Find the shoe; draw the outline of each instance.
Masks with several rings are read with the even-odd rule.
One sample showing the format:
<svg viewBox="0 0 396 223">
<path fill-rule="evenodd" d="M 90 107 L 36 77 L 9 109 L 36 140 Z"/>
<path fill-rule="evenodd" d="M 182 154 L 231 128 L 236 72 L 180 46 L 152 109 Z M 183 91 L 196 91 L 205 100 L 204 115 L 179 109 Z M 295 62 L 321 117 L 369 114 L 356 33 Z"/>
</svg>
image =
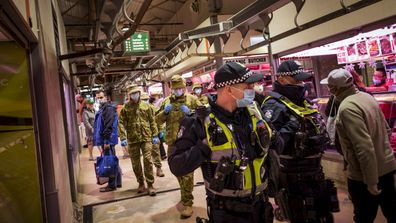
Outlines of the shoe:
<svg viewBox="0 0 396 223">
<path fill-rule="evenodd" d="M 146 191 L 146 189 L 144 183 L 140 184 L 139 185 L 139 186 L 137 190 L 137 193 L 144 193 L 142 192 Z"/>
<path fill-rule="evenodd" d="M 92 156 L 91 158 L 90 156 L 89 161 L 95 161 L 95 160 Z"/>
<path fill-rule="evenodd" d="M 193 213 L 193 210 L 191 206 L 184 206 L 183 210 L 180 212 L 181 216 L 181 219 L 185 219 L 191 217 Z"/>
<path fill-rule="evenodd" d="M 166 154 L 165 156 L 161 156 L 161 160 L 166 160 L 167 158 Z"/>
<path fill-rule="evenodd" d="M 117 184 L 117 188 L 122 188 L 122 184 L 118 185 Z"/>
<path fill-rule="evenodd" d="M 82 146 L 84 147 L 82 148 L 88 148 L 88 145 L 86 144 Z"/>
<path fill-rule="evenodd" d="M 107 186 L 105 187 L 100 188 L 100 192 L 108 192 L 116 190 L 116 188 L 111 187 Z"/>
<path fill-rule="evenodd" d="M 157 176 L 160 177 L 164 177 L 165 175 L 160 167 L 158 167 L 156 173 Z"/>
<path fill-rule="evenodd" d="M 148 195 L 151 196 L 156 196 L 156 191 L 152 185 L 149 185 L 148 188 Z"/>
</svg>

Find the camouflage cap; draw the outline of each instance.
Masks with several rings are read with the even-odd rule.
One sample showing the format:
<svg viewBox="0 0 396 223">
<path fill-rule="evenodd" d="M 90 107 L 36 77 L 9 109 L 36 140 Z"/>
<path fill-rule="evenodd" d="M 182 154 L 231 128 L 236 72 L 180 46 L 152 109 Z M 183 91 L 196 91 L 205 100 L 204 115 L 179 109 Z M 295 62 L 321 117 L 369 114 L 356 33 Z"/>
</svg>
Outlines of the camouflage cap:
<svg viewBox="0 0 396 223">
<path fill-rule="evenodd" d="M 179 75 L 175 75 L 171 77 L 171 89 L 184 88 L 186 87 L 186 84 L 184 79 Z"/>
<path fill-rule="evenodd" d="M 140 99 L 142 100 L 146 100 L 150 99 L 149 94 L 145 92 L 142 92 L 141 95 Z"/>
<path fill-rule="evenodd" d="M 194 83 L 196 84 L 193 84 L 192 89 L 193 90 L 196 88 L 203 88 L 202 84 L 198 83 Z"/>
<path fill-rule="evenodd" d="M 140 87 L 139 89 L 138 85 L 134 84 L 130 84 L 132 85 L 127 86 L 127 93 L 130 94 L 138 92 L 140 92 Z"/>
</svg>

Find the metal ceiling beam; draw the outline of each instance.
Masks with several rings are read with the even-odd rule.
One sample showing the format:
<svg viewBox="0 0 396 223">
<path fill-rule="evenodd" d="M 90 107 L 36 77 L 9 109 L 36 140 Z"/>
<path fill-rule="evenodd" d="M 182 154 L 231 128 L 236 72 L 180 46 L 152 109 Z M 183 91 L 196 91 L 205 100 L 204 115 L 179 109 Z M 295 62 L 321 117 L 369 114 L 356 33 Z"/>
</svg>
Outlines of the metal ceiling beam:
<svg viewBox="0 0 396 223">
<path fill-rule="evenodd" d="M 138 25 L 142 20 L 152 2 L 152 0 L 144 0 L 142 4 L 139 11 L 134 20 L 135 20 L 135 22 L 128 31 L 125 32 L 123 36 L 117 39 L 113 44 L 113 49 L 118 45 L 124 41 L 128 38 L 135 32 Z"/>
<path fill-rule="evenodd" d="M 219 23 L 208 26 L 184 32 L 179 35 L 179 38 L 182 40 L 202 38 L 209 36 L 215 36 L 229 32 L 234 29 L 242 25 L 248 25 L 260 19 L 258 14 L 265 13 L 269 13 L 274 11 L 278 9 L 292 1 L 290 0 L 257 0 L 227 20 Z"/>
<path fill-rule="evenodd" d="M 75 58 L 91 55 L 98 53 L 102 53 L 103 51 L 103 49 L 99 48 L 98 49 L 90 50 L 74 53 L 67 54 L 61 55 L 59 57 L 60 60 Z"/>
<path fill-rule="evenodd" d="M 124 72 L 139 71 L 155 70 L 162 69 L 168 69 L 172 68 L 168 66 L 166 67 L 158 67 L 136 68 L 127 69 L 117 70 L 106 70 L 105 72 L 106 76 L 108 74 L 116 73 L 115 74 L 123 73 Z M 97 74 L 97 71 L 90 71 L 86 72 L 82 72 L 71 74 L 73 76 L 85 76 L 95 74 Z"/>
<path fill-rule="evenodd" d="M 63 16 L 64 15 L 72 9 L 80 2 L 82 1 L 80 0 L 78 0 L 74 3 L 72 3 L 74 4 L 60 14 Z"/>
</svg>

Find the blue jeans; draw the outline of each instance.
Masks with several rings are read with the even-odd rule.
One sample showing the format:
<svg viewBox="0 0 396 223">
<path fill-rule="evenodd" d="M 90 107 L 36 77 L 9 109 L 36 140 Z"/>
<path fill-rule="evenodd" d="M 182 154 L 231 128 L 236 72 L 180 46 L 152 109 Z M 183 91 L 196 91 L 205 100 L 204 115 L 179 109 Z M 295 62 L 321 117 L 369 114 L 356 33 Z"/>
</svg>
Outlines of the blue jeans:
<svg viewBox="0 0 396 223">
<path fill-rule="evenodd" d="M 109 177 L 108 187 L 112 188 L 116 188 L 118 186 L 120 187 L 122 184 L 122 180 L 120 171 L 120 167 L 118 167 L 118 171 L 117 172 L 116 177 Z M 110 148 L 104 150 L 104 155 L 109 155 L 111 151 L 114 156 L 116 155 L 115 151 L 115 147 L 114 145 L 110 145 Z M 104 148 L 104 146 L 101 147 Z"/>
</svg>

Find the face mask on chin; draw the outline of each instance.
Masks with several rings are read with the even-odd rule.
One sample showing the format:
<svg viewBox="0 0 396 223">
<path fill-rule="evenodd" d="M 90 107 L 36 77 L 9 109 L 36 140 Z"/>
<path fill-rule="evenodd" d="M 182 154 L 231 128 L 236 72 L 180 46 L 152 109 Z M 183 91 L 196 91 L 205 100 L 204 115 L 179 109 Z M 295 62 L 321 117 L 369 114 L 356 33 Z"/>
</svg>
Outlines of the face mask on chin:
<svg viewBox="0 0 396 223">
<path fill-rule="evenodd" d="M 235 96 L 231 95 L 236 101 L 237 107 L 242 108 L 242 107 L 246 107 L 254 102 L 255 93 L 254 89 L 245 89 L 243 92 L 243 98 L 241 99 L 237 99 Z M 234 87 L 233 88 L 238 90 L 241 91 L 243 91 L 239 89 Z"/>
<path fill-rule="evenodd" d="M 184 94 L 184 90 L 182 89 L 175 89 L 174 88 L 173 93 L 176 97 L 180 97 Z"/>
</svg>

